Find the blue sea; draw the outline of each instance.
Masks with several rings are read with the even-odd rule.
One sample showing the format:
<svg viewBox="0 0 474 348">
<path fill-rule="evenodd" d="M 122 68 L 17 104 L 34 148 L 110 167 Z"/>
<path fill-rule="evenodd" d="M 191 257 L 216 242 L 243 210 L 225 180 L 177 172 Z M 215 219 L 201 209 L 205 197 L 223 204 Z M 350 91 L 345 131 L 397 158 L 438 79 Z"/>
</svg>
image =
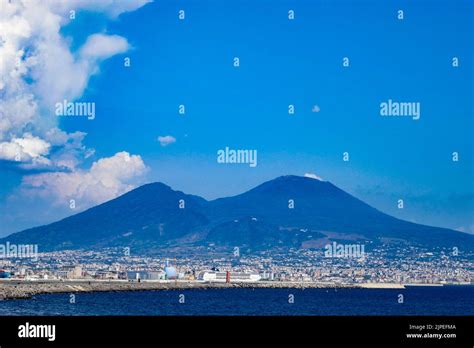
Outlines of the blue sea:
<svg viewBox="0 0 474 348">
<path fill-rule="evenodd" d="M 368 315 L 474 315 L 474 286 L 446 286 L 442 287 L 408 287 L 404 289 L 253 289 L 208 289 L 129 292 L 113 292 L 81 293 L 75 294 L 75 303 L 71 303 L 71 294 L 52 294 L 38 295 L 31 299 L 0 301 L 0 315 L 43 315 L 52 316 L 63 315 L 67 316 L 84 315 L 127 315 L 150 316 L 174 315 L 181 316 L 203 315 L 207 316 L 222 315 L 256 316 L 261 315 L 283 316 L 302 315 L 318 316 L 329 315 L 347 315 L 351 316 Z"/>
</svg>

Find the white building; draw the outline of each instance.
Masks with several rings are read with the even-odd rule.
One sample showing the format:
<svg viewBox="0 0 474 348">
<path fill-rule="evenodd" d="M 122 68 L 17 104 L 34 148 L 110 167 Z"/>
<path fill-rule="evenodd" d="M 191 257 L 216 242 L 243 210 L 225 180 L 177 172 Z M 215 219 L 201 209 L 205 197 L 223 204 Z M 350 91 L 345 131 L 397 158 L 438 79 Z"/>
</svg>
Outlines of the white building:
<svg viewBox="0 0 474 348">
<path fill-rule="evenodd" d="M 127 278 L 130 280 L 162 280 L 166 279 L 166 275 L 165 272 L 159 271 L 128 271 L 127 274 Z"/>
</svg>

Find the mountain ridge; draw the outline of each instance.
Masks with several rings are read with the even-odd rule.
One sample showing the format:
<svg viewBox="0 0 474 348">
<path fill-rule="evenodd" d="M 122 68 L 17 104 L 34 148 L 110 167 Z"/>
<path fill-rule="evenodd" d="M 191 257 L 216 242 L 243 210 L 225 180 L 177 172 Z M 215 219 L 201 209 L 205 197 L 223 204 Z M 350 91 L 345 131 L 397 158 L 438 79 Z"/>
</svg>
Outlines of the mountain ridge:
<svg viewBox="0 0 474 348">
<path fill-rule="evenodd" d="M 263 183 L 245 192 L 234 196 L 207 200 L 201 197 L 174 190 L 168 185 L 158 182 L 145 184 L 120 196 L 79 213 L 49 224 L 28 229 L 7 236 L 0 241 L 20 244 L 37 244 L 42 251 L 88 248 L 131 246 L 144 251 L 180 244 L 184 240 L 193 245 L 246 246 L 255 250 L 277 247 L 301 247 L 305 245 L 316 245 L 328 240 L 357 240 L 361 242 L 385 243 L 388 239 L 394 242 L 409 243 L 431 247 L 461 247 L 474 249 L 474 236 L 454 230 L 417 224 L 398 219 L 382 212 L 344 191 L 328 181 L 291 175 L 286 175 Z"/>
</svg>

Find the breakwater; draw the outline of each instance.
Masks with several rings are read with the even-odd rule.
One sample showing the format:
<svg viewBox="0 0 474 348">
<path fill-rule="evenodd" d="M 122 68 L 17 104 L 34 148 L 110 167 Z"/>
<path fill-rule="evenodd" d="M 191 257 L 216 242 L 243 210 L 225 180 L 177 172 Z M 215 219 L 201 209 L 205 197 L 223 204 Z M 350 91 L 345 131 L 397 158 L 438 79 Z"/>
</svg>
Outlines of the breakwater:
<svg viewBox="0 0 474 348">
<path fill-rule="evenodd" d="M 0 299 L 14 299 L 29 298 L 37 294 L 60 293 L 101 292 L 112 291 L 134 291 L 165 290 L 196 289 L 215 289 L 238 288 L 347 288 L 368 287 L 364 284 L 358 285 L 334 284 L 310 282 L 291 282 L 277 281 L 267 282 L 261 281 L 257 282 L 227 283 L 223 283 L 192 281 L 144 281 L 140 282 L 132 281 L 56 281 L 23 281 L 8 280 L 6 281 L 0 281 Z M 384 284 L 379 287 L 386 288 L 403 288 L 403 285 L 397 284 Z M 370 287 L 378 287 L 377 284 Z"/>
</svg>

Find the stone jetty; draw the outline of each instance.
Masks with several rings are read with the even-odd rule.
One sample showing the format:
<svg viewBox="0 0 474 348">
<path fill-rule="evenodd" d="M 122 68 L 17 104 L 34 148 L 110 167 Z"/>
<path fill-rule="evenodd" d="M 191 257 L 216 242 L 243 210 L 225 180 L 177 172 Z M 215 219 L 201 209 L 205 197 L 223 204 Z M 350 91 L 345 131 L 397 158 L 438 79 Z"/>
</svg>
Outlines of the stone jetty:
<svg viewBox="0 0 474 348">
<path fill-rule="evenodd" d="M 135 281 L 122 281 L 118 280 L 110 281 L 85 280 L 65 281 L 52 280 L 48 281 L 2 280 L 0 283 L 0 300 L 28 298 L 39 294 L 64 293 L 101 292 L 107 291 L 111 292 L 120 291 L 179 290 L 184 289 L 218 289 L 241 288 L 291 288 L 296 289 L 319 288 L 347 288 L 366 287 L 368 286 L 354 284 L 354 285 L 337 284 L 306 282 L 263 281 L 248 283 L 212 283 L 197 281 L 143 281 L 139 282 Z M 384 284 L 378 287 L 375 283 L 372 287 L 391 288 L 403 288 L 402 284 Z"/>
</svg>

